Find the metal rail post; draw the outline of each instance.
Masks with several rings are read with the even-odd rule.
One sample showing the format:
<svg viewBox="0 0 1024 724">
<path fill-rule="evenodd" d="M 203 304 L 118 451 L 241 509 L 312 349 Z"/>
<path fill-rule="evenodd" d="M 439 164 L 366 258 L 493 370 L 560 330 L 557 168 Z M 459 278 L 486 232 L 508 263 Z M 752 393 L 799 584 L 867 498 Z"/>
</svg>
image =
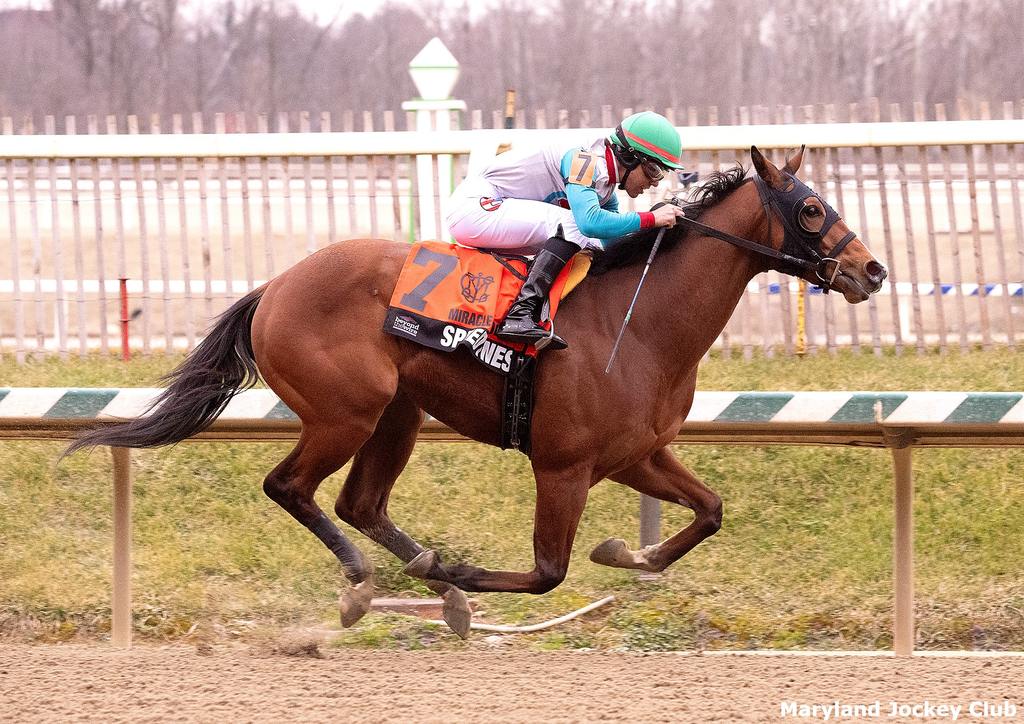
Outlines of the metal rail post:
<svg viewBox="0 0 1024 724">
<path fill-rule="evenodd" d="M 114 482 L 113 505 L 113 582 L 111 635 L 113 646 L 121 648 L 130 648 L 132 635 L 131 589 L 131 549 L 132 541 L 131 516 L 132 500 L 131 457 L 129 448 L 112 447 L 111 450 L 113 458 Z"/>
<path fill-rule="evenodd" d="M 893 563 L 895 603 L 894 650 L 897 656 L 911 656 L 914 650 L 915 638 L 914 605 L 913 519 L 913 508 L 912 447 L 892 447 L 895 476 L 894 503 L 894 559 Z"/>
<path fill-rule="evenodd" d="M 641 548 L 659 543 L 661 537 L 660 500 L 641 493 L 640 498 L 640 511 L 639 542 Z M 638 577 L 640 581 L 658 580 L 662 574 L 654 572 L 640 571 Z"/>
<path fill-rule="evenodd" d="M 640 521 L 639 540 L 641 547 L 655 544 L 660 541 L 660 501 L 647 495 L 641 494 L 640 499 Z"/>
</svg>

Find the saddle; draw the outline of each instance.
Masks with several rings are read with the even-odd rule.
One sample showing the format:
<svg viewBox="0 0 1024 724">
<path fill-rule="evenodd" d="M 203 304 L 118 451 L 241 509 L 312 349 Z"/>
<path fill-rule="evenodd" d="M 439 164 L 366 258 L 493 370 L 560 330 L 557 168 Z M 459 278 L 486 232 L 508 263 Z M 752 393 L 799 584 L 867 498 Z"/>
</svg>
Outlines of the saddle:
<svg viewBox="0 0 1024 724">
<path fill-rule="evenodd" d="M 439 242 L 420 242 L 412 246 L 404 264 L 389 305 L 384 327 L 385 332 L 449 353 L 463 347 L 490 370 L 506 375 L 513 373 L 517 354 L 535 359 L 537 348 L 500 339 L 494 333 L 516 298 L 529 270 L 529 259 L 518 255 L 502 255 L 495 252 Z M 557 311 L 560 301 L 572 291 L 586 275 L 591 261 L 589 254 L 581 253 L 576 255 L 554 282 L 544 314 L 545 325 L 550 325 Z"/>
<path fill-rule="evenodd" d="M 463 348 L 486 367 L 504 376 L 505 383 L 501 414 L 501 447 L 517 449 L 529 455 L 536 347 L 500 339 L 494 333 L 508 312 L 527 276 L 530 260 L 522 256 L 510 255 L 438 242 L 421 242 L 412 246 L 401 271 L 385 319 L 383 331 L 448 353 Z M 550 328 L 560 302 L 585 278 L 591 263 L 591 256 L 584 252 L 576 255 L 556 279 L 542 311 L 543 324 Z"/>
</svg>

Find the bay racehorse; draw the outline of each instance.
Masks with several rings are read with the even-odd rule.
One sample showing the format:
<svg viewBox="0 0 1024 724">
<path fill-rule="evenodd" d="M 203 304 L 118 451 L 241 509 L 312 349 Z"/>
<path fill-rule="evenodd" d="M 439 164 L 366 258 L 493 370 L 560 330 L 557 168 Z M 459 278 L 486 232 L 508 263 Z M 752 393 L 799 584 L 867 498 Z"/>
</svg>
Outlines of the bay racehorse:
<svg viewBox="0 0 1024 724">
<path fill-rule="evenodd" d="M 383 240 L 351 240 L 318 251 L 242 299 L 223 314 L 201 344 L 173 371 L 152 415 L 87 431 L 67 451 L 94 445 L 149 447 L 177 443 L 209 426 L 235 392 L 263 380 L 302 421 L 297 446 L 265 478 L 263 490 L 335 554 L 351 584 L 340 601 L 342 624 L 351 625 L 367 611 L 373 590 L 372 571 L 363 555 L 313 500 L 323 479 L 354 461 L 334 506 L 337 516 L 406 562 L 406 573 L 425 579 L 445 600 L 445 620 L 463 637 L 469 632 L 469 610 L 464 591 L 547 592 L 562 582 L 567 570 L 576 529 L 592 486 L 607 478 L 654 497 L 693 509 L 693 522 L 661 543 L 632 551 L 622 539 L 610 539 L 595 547 L 590 560 L 611 566 L 661 572 L 721 527 L 722 499 L 679 462 L 669 448 L 692 404 L 699 362 L 726 324 L 751 278 L 769 268 L 795 273 L 858 304 L 880 288 L 886 272 L 831 207 L 796 178 L 803 148 L 779 169 L 753 147 L 750 154 L 757 174 L 748 179 L 741 167 L 712 175 L 685 204 L 688 218 L 665 234 L 614 366 L 607 375 L 604 367 L 656 234 L 650 229 L 621 240 L 596 260 L 594 270 L 560 306 L 557 328 L 572 341 L 569 350 L 542 355 L 536 374 L 531 461 L 536 483 L 533 568 L 525 572 L 488 570 L 465 563 L 448 563 L 424 549 L 387 516 L 391 489 L 410 457 L 426 412 L 470 439 L 499 446 L 503 380 L 464 352 L 441 353 L 381 331 L 385 313 L 409 247 Z"/>
</svg>

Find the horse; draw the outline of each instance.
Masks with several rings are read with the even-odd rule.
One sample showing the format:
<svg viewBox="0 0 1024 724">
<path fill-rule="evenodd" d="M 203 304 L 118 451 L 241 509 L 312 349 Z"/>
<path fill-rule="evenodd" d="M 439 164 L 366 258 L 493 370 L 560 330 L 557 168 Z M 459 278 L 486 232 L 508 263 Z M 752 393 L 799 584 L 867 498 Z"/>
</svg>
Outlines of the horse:
<svg viewBox="0 0 1024 724">
<path fill-rule="evenodd" d="M 463 562 L 445 562 L 398 527 L 388 516 L 388 496 L 411 455 L 426 412 L 471 440 L 499 446 L 503 380 L 463 352 L 443 353 L 382 332 L 383 319 L 409 247 L 403 243 L 369 239 L 343 241 L 314 253 L 238 301 L 220 316 L 206 337 L 171 374 L 150 415 L 83 432 L 64 453 L 95 445 L 137 448 L 173 444 L 200 432 L 215 419 L 235 393 L 263 380 L 302 421 L 297 446 L 264 478 L 263 491 L 334 552 L 350 585 L 339 597 L 341 624 L 351 626 L 368 610 L 373 591 L 372 568 L 359 550 L 313 499 L 320 482 L 352 460 L 352 466 L 333 506 L 337 517 L 406 562 L 405 573 L 422 579 L 444 599 L 444 619 L 460 637 L 469 634 L 470 612 L 465 592 L 497 591 L 542 594 L 561 584 L 566 574 L 576 530 L 591 488 L 606 478 L 655 498 L 691 508 L 695 518 L 681 531 L 654 545 L 633 551 L 623 539 L 608 539 L 594 548 L 589 560 L 602 565 L 660 572 L 721 528 L 722 500 L 668 449 L 693 404 L 698 364 L 728 322 L 751 278 L 770 268 L 795 274 L 859 304 L 880 288 L 887 272 L 832 208 L 797 177 L 803 146 L 780 169 L 752 146 L 753 175 L 740 166 L 716 173 L 692 193 L 679 224 L 659 235 L 651 228 L 621 239 L 596 260 L 592 272 L 559 306 L 558 329 L 572 339 L 569 350 L 541 355 L 536 371 L 530 458 L 535 479 L 534 566 L 528 571 L 489 570 Z M 637 283 L 639 265 L 658 240 L 660 248 L 610 374 L 603 367 Z"/>
</svg>

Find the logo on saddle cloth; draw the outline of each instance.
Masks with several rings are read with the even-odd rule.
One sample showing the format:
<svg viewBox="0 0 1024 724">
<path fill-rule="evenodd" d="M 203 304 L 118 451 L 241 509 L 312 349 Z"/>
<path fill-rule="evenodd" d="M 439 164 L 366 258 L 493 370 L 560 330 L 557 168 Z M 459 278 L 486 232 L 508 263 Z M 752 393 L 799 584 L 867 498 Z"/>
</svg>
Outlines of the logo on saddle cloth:
<svg viewBox="0 0 1024 724">
<path fill-rule="evenodd" d="M 461 292 L 463 297 L 466 301 L 471 303 L 478 302 L 484 302 L 488 300 L 488 290 L 494 281 L 494 277 L 481 272 L 477 273 L 467 272 L 461 277 Z"/>
<path fill-rule="evenodd" d="M 421 242 L 411 247 L 390 301 L 383 331 L 450 353 L 461 346 L 469 350 L 486 367 L 504 374 L 516 369 L 517 355 L 536 356 L 536 350 L 498 339 L 493 333 L 517 296 L 527 272 L 526 261 L 520 257 L 503 258 L 501 262 L 485 251 L 438 242 Z M 568 268 L 553 285 L 550 304 L 550 316 L 554 318 L 568 275 Z"/>
</svg>

